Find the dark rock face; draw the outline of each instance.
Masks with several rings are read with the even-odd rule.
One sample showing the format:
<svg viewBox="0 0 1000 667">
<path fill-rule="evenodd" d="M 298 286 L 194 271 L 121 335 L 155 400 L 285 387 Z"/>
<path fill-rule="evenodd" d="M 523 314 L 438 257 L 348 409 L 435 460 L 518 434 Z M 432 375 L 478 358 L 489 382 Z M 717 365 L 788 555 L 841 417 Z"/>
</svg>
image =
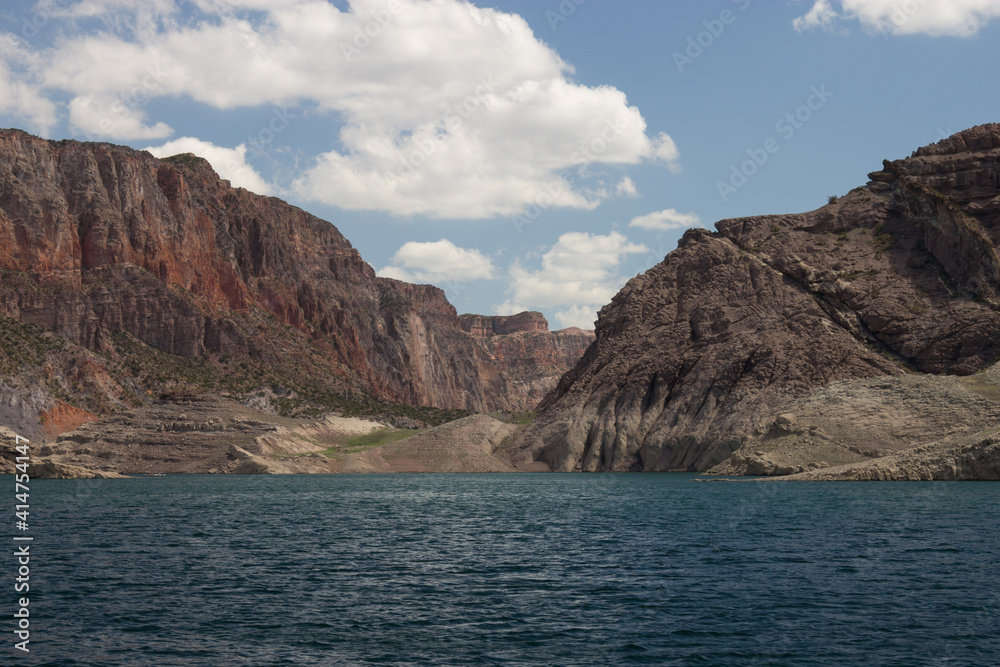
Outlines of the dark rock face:
<svg viewBox="0 0 1000 667">
<path fill-rule="evenodd" d="M 967 375 L 985 368 L 1000 356 L 1000 266 L 996 249 L 1000 239 L 1000 124 L 973 128 L 883 167 L 868 184 L 811 213 L 726 220 L 717 223 L 717 233 L 692 229 L 662 263 L 630 281 L 600 314 L 594 344 L 540 406 L 541 415 L 512 445 L 522 459 L 542 460 L 558 470 L 704 470 L 726 458 L 743 443 L 758 419 L 771 407 L 837 380 L 904 373 L 904 368 L 926 373 Z"/>
<path fill-rule="evenodd" d="M 556 386 L 561 376 L 573 367 L 595 339 L 593 331 L 571 328 L 550 332 L 547 321 L 541 313 L 531 311 L 509 316 L 460 315 L 463 329 L 475 337 L 506 379 L 512 410 L 532 410 Z"/>
<path fill-rule="evenodd" d="M 73 344 L 114 358 L 118 337 L 124 334 L 163 351 L 190 359 L 242 353 L 311 380 L 326 390 L 359 390 L 379 398 L 419 405 L 485 411 L 508 408 L 505 382 L 484 351 L 462 329 L 457 314 L 440 289 L 379 278 L 334 226 L 278 199 L 255 195 L 219 179 L 205 161 L 190 155 L 158 160 L 146 153 L 107 144 L 46 141 L 16 130 L 2 130 L 0 142 L 0 314 L 57 334 Z"/>
</svg>

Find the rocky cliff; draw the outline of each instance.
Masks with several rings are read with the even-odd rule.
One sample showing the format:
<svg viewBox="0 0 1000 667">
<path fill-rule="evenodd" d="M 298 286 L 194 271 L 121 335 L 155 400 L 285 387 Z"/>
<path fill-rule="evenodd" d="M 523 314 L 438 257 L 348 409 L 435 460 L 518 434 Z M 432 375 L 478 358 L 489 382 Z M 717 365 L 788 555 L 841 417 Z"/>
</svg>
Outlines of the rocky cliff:
<svg viewBox="0 0 1000 667">
<path fill-rule="evenodd" d="M 542 313 L 535 311 L 528 311 L 508 316 L 488 316 L 472 314 L 464 314 L 460 316 L 461 326 L 467 332 L 480 339 L 497 336 L 532 332 L 545 333 L 549 332 L 548 322 Z"/>
<path fill-rule="evenodd" d="M 595 343 L 540 406 L 540 417 L 511 444 L 517 458 L 542 461 L 559 470 L 704 470 L 724 460 L 749 439 L 765 414 L 778 406 L 839 380 L 918 373 L 967 375 L 987 367 L 1000 356 L 1000 264 L 996 251 L 1000 238 L 1000 124 L 969 129 L 903 159 L 884 163 L 867 184 L 810 213 L 721 220 L 714 231 L 690 230 L 662 263 L 630 281 L 599 314 Z"/>
<path fill-rule="evenodd" d="M 99 412 L 141 405 L 165 384 L 193 384 L 238 393 L 273 384 L 282 398 L 326 407 L 347 395 L 361 401 L 378 399 L 416 405 L 486 411 L 508 408 L 505 382 L 488 356 L 462 328 L 456 312 L 439 289 L 379 278 L 334 226 L 280 200 L 231 187 L 205 161 L 188 154 L 159 161 L 147 153 L 103 143 L 49 142 L 14 129 L 0 131 L 0 313 L 4 318 L 0 410 L 7 426 L 38 434 L 44 427 L 45 414 L 55 408 L 81 410 L 80 422 Z"/>
<path fill-rule="evenodd" d="M 541 313 L 531 311 L 509 316 L 487 316 L 466 314 L 460 316 L 463 329 L 475 337 L 505 378 L 508 386 L 511 409 L 519 411 L 532 410 L 555 387 L 562 375 L 575 366 L 595 337 L 593 331 L 571 328 L 550 332 L 547 321 Z"/>
</svg>

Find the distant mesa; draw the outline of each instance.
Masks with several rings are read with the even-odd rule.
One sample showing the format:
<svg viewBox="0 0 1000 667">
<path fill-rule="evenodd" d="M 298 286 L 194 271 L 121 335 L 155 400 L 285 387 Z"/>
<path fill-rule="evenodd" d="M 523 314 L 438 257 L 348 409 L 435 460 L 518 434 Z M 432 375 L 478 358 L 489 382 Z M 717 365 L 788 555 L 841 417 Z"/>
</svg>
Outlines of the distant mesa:
<svg viewBox="0 0 1000 667">
<path fill-rule="evenodd" d="M 479 337 L 486 337 L 496 335 L 503 335 L 530 331 L 549 332 L 548 322 L 542 313 L 535 311 L 528 311 L 508 316 L 489 316 L 470 314 L 459 315 L 462 328 L 473 335 Z"/>
<path fill-rule="evenodd" d="M 504 375 L 510 389 L 513 410 L 532 410 L 557 384 L 561 376 L 575 365 L 595 338 L 594 332 L 571 328 L 551 332 L 542 312 L 528 311 L 508 316 L 489 316 L 466 314 L 460 316 L 461 327 L 475 338 Z"/>
</svg>

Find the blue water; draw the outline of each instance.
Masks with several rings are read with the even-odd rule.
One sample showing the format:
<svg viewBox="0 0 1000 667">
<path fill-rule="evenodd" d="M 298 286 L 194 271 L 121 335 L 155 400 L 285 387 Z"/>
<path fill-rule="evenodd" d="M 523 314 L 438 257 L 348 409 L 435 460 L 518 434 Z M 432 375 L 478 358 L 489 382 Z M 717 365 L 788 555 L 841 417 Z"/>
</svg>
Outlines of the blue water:
<svg viewBox="0 0 1000 667">
<path fill-rule="evenodd" d="M 1000 665 L 1000 485 L 984 483 L 710 483 L 682 474 L 586 474 L 428 475 L 182 476 L 117 480 L 39 480 L 32 483 L 31 655 L 23 657 L 5 640 L 3 664 L 58 665 L 976 665 Z M 14 563 L 9 555 L 0 561 L 4 581 L 11 581 Z M 13 489 L 13 477 L 0 477 L 0 488 Z"/>
</svg>

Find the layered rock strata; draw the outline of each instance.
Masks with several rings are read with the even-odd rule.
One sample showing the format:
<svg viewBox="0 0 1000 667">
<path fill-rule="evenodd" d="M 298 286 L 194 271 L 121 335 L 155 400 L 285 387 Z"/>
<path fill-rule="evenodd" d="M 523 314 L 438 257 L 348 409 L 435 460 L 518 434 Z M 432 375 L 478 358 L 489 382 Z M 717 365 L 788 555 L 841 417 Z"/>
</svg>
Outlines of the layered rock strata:
<svg viewBox="0 0 1000 667">
<path fill-rule="evenodd" d="M 70 393 L 74 375 L 101 377 L 101 372 L 87 374 L 82 351 L 99 355 L 97 366 L 108 367 L 123 355 L 122 345 L 143 344 L 168 354 L 215 365 L 227 359 L 259 364 L 325 392 L 357 392 L 377 398 L 416 405 L 484 411 L 508 409 L 505 381 L 482 349 L 462 329 L 456 312 L 438 288 L 379 278 L 334 226 L 280 200 L 229 186 L 204 160 L 188 154 L 159 161 L 147 153 L 103 143 L 50 142 L 14 129 L 0 131 L 0 314 L 21 325 L 33 325 L 77 350 L 78 361 L 16 389 L 11 400 L 19 404 L 36 399 L 36 416 L 56 405 L 51 384 L 61 384 Z M 142 383 L 120 374 L 92 387 L 112 409 L 147 402 Z M 7 377 L 24 376 L 23 367 L 8 369 Z M 22 419 L 18 427 L 38 428 Z M 232 369 L 216 368 L 224 376 Z"/>
<path fill-rule="evenodd" d="M 839 380 L 919 373 L 967 375 L 991 365 L 1000 355 L 1000 264 L 996 250 L 1000 237 L 1000 126 L 991 124 L 969 129 L 901 160 L 885 162 L 867 184 L 810 213 L 722 220 L 715 231 L 690 230 L 663 262 L 630 281 L 599 314 L 595 343 L 540 406 L 540 417 L 512 442 L 514 459 L 543 461 L 556 470 L 705 470 L 726 459 L 750 439 L 760 420 L 775 407 Z"/>
<path fill-rule="evenodd" d="M 517 411 L 531 411 L 556 386 L 560 378 L 578 362 L 595 337 L 593 332 L 573 327 L 549 332 L 548 323 L 542 313 L 530 311 L 510 316 L 460 315 L 463 329 L 475 337 L 506 380 L 509 392 L 511 409 Z"/>
</svg>

